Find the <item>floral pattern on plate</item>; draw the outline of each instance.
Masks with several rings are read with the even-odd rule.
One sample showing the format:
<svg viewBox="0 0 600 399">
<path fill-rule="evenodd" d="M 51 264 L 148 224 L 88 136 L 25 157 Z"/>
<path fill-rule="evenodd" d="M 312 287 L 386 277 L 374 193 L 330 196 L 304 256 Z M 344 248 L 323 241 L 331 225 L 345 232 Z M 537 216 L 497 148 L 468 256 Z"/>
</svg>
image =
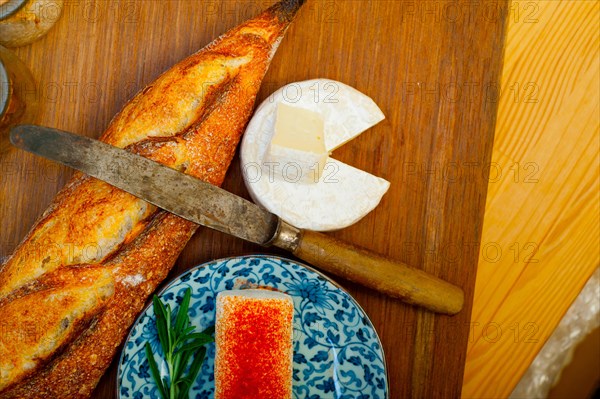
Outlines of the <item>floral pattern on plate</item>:
<svg viewBox="0 0 600 399">
<path fill-rule="evenodd" d="M 296 399 L 384 399 L 388 397 L 388 386 L 384 355 L 378 336 L 366 314 L 348 293 L 322 274 L 304 265 L 279 257 L 254 255 L 217 260 L 193 268 L 170 283 L 159 295 L 164 302 L 174 308 L 180 303 L 186 289 L 190 287 L 192 291 L 189 313 L 191 323 L 201 330 L 215 323 L 215 295 L 224 290 L 262 287 L 284 292 L 292 296 L 295 310 L 294 323 L 293 392 Z M 138 318 L 127 339 L 120 358 L 117 383 L 117 390 L 120 398 L 140 399 L 145 398 L 160 399 L 157 388 L 152 379 L 144 350 L 145 343 L 149 340 L 162 376 L 168 376 L 155 326 L 155 316 L 151 305 Z M 207 355 L 201 371 L 190 391 L 190 398 L 207 399 L 214 397 L 214 379 L 213 374 L 215 347 L 214 343 L 207 346 Z"/>
</svg>

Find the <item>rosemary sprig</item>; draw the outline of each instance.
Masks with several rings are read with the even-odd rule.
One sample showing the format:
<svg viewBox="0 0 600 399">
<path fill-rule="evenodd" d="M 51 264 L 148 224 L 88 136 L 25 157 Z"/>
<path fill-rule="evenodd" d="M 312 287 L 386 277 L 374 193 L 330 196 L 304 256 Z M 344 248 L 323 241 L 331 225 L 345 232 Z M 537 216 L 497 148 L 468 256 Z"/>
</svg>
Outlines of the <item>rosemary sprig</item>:
<svg viewBox="0 0 600 399">
<path fill-rule="evenodd" d="M 157 364 L 154 358 L 149 341 L 145 345 L 145 353 L 148 360 L 151 374 L 163 399 L 181 399 L 188 398 L 189 391 L 199 372 L 206 354 L 205 344 L 215 341 L 213 337 L 214 327 L 210 327 L 201 332 L 195 332 L 195 327 L 190 325 L 188 312 L 192 289 L 188 288 L 185 293 L 175 318 L 169 305 L 165 306 L 155 294 L 153 298 L 153 306 L 156 317 L 156 325 L 158 336 L 168 368 L 169 379 L 165 378 L 161 379 Z"/>
</svg>

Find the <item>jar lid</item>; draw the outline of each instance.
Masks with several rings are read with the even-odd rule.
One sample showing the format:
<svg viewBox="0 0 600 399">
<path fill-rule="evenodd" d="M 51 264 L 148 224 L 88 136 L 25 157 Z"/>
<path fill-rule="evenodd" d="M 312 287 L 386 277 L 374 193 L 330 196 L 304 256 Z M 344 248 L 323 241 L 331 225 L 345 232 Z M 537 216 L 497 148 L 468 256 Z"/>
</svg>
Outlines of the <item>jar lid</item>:
<svg viewBox="0 0 600 399">
<path fill-rule="evenodd" d="M 18 11 L 22 7 L 23 7 L 28 0 L 10 0 L 2 2 L 2 0 L 0 0 L 0 20 L 7 18 Z"/>
<path fill-rule="evenodd" d="M 2 115 L 6 112 L 6 108 L 8 107 L 9 98 L 10 84 L 8 73 L 1 59 L 0 60 L 0 120 Z"/>
</svg>

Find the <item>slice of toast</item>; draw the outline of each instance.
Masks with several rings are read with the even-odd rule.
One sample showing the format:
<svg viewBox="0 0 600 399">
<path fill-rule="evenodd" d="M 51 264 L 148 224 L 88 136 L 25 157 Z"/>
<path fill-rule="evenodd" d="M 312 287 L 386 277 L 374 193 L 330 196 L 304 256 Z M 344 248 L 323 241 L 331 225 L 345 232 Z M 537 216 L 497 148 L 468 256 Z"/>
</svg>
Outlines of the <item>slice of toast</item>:
<svg viewBox="0 0 600 399">
<path fill-rule="evenodd" d="M 216 348 L 215 361 L 215 399 L 252 399 L 257 398 L 292 399 L 293 345 L 293 325 L 294 305 L 291 297 L 284 293 L 262 289 L 246 289 L 220 292 L 217 296 L 215 335 Z"/>
</svg>

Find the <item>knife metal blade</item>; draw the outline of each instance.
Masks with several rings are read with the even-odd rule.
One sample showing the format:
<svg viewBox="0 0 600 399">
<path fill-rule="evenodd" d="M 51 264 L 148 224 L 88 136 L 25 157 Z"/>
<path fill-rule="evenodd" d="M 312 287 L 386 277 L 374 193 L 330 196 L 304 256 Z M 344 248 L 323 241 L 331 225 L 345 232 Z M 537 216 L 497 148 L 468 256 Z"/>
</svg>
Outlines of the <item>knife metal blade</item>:
<svg viewBox="0 0 600 399">
<path fill-rule="evenodd" d="M 93 139 L 52 128 L 32 125 L 20 125 L 11 129 L 10 140 L 14 146 L 60 163 L 106 182 L 163 209 L 194 222 L 235 236 L 257 244 L 266 245 L 276 236 L 280 222 L 277 216 L 242 198 L 201 180 L 185 174 L 156 162 L 125 150 Z"/>
<path fill-rule="evenodd" d="M 422 271 L 321 233 L 299 229 L 285 222 L 275 215 L 244 199 L 203 181 L 148 159 L 102 142 L 51 128 L 31 125 L 20 125 L 10 131 L 10 141 L 17 147 L 76 169 L 113 185 L 163 209 L 199 224 L 266 246 L 272 245 L 287 250 L 302 259 L 324 270 L 409 303 L 423 306 L 434 311 L 454 315 L 463 308 L 464 294 L 460 288 Z"/>
</svg>

